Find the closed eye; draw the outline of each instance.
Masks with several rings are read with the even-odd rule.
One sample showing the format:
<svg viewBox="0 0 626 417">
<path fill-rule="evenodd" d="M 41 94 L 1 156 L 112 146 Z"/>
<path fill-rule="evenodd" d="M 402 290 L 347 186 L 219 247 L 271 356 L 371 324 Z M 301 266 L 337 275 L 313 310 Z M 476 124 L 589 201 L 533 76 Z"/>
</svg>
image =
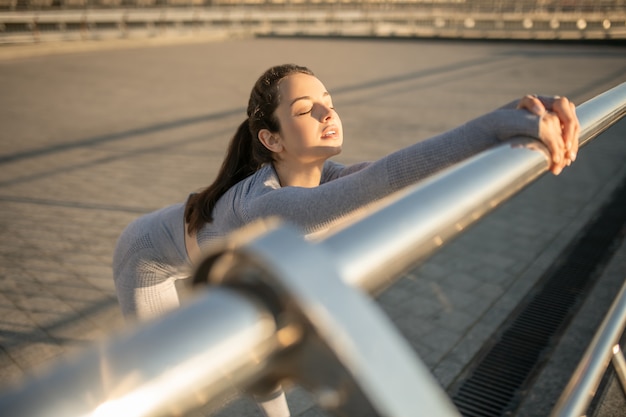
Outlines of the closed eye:
<svg viewBox="0 0 626 417">
<path fill-rule="evenodd" d="M 314 107 L 313 105 L 312 107 L 307 110 L 299 112 L 296 113 L 297 116 L 303 116 L 308 114 L 311 113 Z M 335 110 L 335 108 L 331 102 L 328 106 L 329 109 Z"/>
</svg>

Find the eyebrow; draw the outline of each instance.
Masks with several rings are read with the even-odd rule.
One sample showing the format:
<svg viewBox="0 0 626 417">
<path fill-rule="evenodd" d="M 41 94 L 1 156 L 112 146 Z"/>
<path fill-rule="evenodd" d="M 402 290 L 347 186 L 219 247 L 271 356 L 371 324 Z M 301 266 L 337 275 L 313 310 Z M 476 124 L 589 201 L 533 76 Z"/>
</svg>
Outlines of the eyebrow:
<svg viewBox="0 0 626 417">
<path fill-rule="evenodd" d="M 290 104 L 290 107 L 298 101 L 303 100 L 312 100 L 312 97 L 310 96 L 302 96 L 294 99 Z M 330 93 L 327 91 L 325 91 L 322 96 L 325 97 L 330 96 Z"/>
</svg>

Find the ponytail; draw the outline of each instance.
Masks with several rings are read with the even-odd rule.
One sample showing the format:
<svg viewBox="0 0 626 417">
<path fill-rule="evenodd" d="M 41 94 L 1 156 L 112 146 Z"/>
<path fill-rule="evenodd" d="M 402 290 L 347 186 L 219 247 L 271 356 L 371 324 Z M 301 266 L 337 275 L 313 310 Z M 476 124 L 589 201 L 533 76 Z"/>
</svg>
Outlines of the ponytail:
<svg viewBox="0 0 626 417">
<path fill-rule="evenodd" d="M 213 222 L 212 211 L 221 196 L 234 185 L 256 172 L 266 160 L 268 155 L 271 161 L 271 155 L 258 140 L 254 140 L 249 127 L 249 122 L 247 118 L 238 128 L 229 145 L 226 156 L 215 180 L 212 184 L 199 193 L 192 194 L 187 201 L 185 209 L 185 220 L 188 226 L 188 233 L 196 232 L 206 223 Z M 256 153 L 268 154 L 259 159 Z"/>
<path fill-rule="evenodd" d="M 271 132 L 280 132 L 280 127 L 274 113 L 279 103 L 279 96 L 278 87 L 281 80 L 288 75 L 296 73 L 313 74 L 308 68 L 290 64 L 270 68 L 259 78 L 252 89 L 248 104 L 247 112 L 248 118 L 239 126 L 228 147 L 227 154 L 216 179 L 211 185 L 199 193 L 190 195 L 185 208 L 185 219 L 190 234 L 197 232 L 207 223 L 211 223 L 213 219 L 212 212 L 217 202 L 226 191 L 239 182 L 256 172 L 262 165 L 273 161 L 273 153 L 266 148 L 257 138 L 258 132 L 265 128 Z"/>
</svg>

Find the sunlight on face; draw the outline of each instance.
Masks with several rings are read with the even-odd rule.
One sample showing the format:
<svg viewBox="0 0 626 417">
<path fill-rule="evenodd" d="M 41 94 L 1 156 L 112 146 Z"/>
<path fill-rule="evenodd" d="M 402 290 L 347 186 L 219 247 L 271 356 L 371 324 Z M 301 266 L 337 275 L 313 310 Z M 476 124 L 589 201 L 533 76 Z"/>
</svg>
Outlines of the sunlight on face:
<svg viewBox="0 0 626 417">
<path fill-rule="evenodd" d="M 319 163 L 341 152 L 343 140 L 343 133 L 341 121 L 333 106 L 332 98 L 320 80 L 313 76 L 299 73 L 284 78 L 279 85 L 280 103 L 274 114 L 278 119 L 280 127 L 278 134 L 282 143 L 283 151 L 279 157 L 282 161 L 286 160 L 296 163 Z"/>
</svg>

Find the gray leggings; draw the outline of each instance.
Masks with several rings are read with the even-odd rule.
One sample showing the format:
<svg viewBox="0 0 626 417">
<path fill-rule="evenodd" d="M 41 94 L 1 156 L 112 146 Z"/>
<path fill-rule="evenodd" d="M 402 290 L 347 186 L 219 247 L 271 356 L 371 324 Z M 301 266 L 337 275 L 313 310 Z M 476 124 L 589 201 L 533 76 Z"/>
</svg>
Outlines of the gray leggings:
<svg viewBox="0 0 626 417">
<path fill-rule="evenodd" d="M 150 218 L 140 218 L 129 225 L 119 238 L 113 259 L 113 272 L 116 291 L 122 312 L 125 318 L 143 320 L 157 316 L 176 308 L 180 305 L 175 283 L 177 279 L 189 277 L 190 269 L 187 259 L 173 244 L 160 244 L 161 247 L 155 247 L 155 242 L 164 242 L 161 236 L 155 236 L 159 229 L 152 229 L 145 227 Z"/>
</svg>

